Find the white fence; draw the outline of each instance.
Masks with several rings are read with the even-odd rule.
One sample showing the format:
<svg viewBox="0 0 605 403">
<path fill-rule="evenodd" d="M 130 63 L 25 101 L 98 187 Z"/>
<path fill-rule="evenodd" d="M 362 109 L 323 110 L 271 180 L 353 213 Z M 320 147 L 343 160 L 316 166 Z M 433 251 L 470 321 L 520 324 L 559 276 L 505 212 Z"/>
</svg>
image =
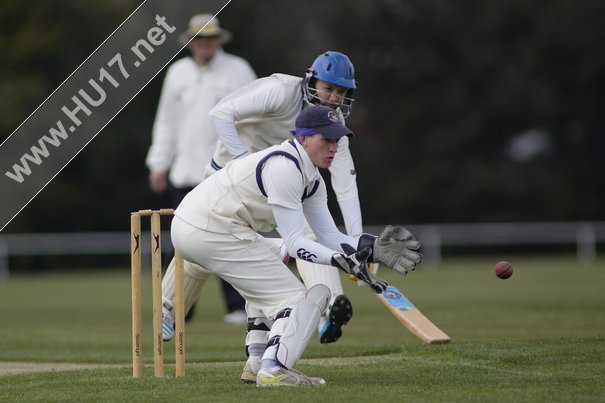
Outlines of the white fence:
<svg viewBox="0 0 605 403">
<path fill-rule="evenodd" d="M 532 222 L 530 223 L 488 223 L 466 224 L 441 224 L 411 225 L 406 227 L 421 240 L 424 256 L 427 261 L 436 262 L 441 261 L 442 247 L 479 246 L 483 247 L 498 246 L 574 246 L 579 262 L 588 263 L 593 262 L 597 256 L 597 245 L 605 243 L 605 222 Z M 374 228 L 379 232 L 381 228 Z"/>
<path fill-rule="evenodd" d="M 596 258 L 598 245 L 605 243 L 605 222 L 535 222 L 531 223 L 490 223 L 468 224 L 429 224 L 405 226 L 422 241 L 425 262 L 440 262 L 443 247 L 470 246 L 574 246 L 579 261 L 589 263 Z M 77 233 L 0 234 L 0 278 L 8 276 L 10 256 L 61 255 L 117 255 L 130 253 L 130 232 L 103 232 L 97 233 L 83 232 Z M 366 226 L 366 231 L 377 234 L 383 229 L 379 226 Z M 162 236 L 164 242 L 169 243 L 169 231 L 163 231 Z M 148 242 L 142 241 L 143 252 L 149 254 Z"/>
</svg>

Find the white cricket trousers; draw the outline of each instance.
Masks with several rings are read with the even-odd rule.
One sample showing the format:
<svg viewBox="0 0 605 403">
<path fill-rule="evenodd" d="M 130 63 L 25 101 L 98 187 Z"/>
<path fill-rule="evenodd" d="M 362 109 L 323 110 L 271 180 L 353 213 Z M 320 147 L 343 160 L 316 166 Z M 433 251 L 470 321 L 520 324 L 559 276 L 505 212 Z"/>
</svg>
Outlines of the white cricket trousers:
<svg viewBox="0 0 605 403">
<path fill-rule="evenodd" d="M 221 234 L 205 231 L 195 227 L 175 215 L 171 225 L 171 236 L 174 247 L 184 258 L 199 265 L 201 270 L 215 274 L 231 284 L 247 301 L 248 317 L 254 312 L 254 316 L 261 316 L 273 320 L 278 312 L 285 308 L 292 308 L 305 297 L 306 289 L 300 281 L 281 260 L 279 246 L 251 230 L 251 239 L 240 239 L 230 234 Z"/>
</svg>

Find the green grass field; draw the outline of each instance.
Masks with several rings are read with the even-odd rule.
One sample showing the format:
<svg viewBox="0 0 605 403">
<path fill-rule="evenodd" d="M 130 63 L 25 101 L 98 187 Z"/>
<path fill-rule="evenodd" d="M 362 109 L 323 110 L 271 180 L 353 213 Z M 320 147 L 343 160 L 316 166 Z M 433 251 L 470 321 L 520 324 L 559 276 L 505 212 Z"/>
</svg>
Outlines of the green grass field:
<svg viewBox="0 0 605 403">
<path fill-rule="evenodd" d="M 403 279 L 381 269 L 381 275 L 400 288 L 422 312 L 453 338 L 450 345 L 426 346 L 407 331 L 368 290 L 342 278 L 347 292 L 354 304 L 354 318 L 344 329 L 344 336 L 336 344 L 322 345 L 314 338 L 297 368 L 306 373 L 326 378 L 326 388 L 282 388 L 267 391 L 238 381 L 245 357 L 242 343 L 246 328 L 222 323 L 224 310 L 215 278 L 205 286 L 194 321 L 187 325 L 187 377 L 153 378 L 149 280 L 145 289 L 145 336 L 143 350 L 146 356 L 145 378 L 131 379 L 130 290 L 129 269 L 41 274 L 37 276 L 14 276 L 0 284 L 0 401 L 156 401 L 263 402 L 274 401 L 343 402 L 396 401 L 419 402 L 605 402 L 605 259 L 586 267 L 569 257 L 509 257 L 516 269 L 513 277 L 505 281 L 497 278 L 492 269 L 497 258 L 447 259 L 438 267 L 423 266 Z M 174 344 L 168 344 L 165 350 L 168 374 L 174 373 Z"/>
</svg>

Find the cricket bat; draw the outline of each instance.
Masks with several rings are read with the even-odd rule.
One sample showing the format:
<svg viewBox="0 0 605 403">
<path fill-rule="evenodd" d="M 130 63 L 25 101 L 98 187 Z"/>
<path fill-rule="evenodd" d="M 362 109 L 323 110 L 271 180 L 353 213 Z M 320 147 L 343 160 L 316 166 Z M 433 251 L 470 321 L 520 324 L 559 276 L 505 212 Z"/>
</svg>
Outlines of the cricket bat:
<svg viewBox="0 0 605 403">
<path fill-rule="evenodd" d="M 403 293 L 393 286 L 388 286 L 386 290 L 380 294 L 375 294 L 377 297 L 406 328 L 421 340 L 429 344 L 448 344 L 452 339 L 427 318 L 407 299 Z M 368 268 L 371 273 L 376 275 L 379 267 L 378 263 L 370 263 Z M 357 280 L 359 286 L 364 284 L 361 280 Z"/>
<path fill-rule="evenodd" d="M 425 316 L 407 299 L 403 293 L 393 286 L 388 286 L 386 290 L 380 294 L 375 294 L 398 320 L 411 332 L 422 341 L 429 344 L 445 344 L 450 342 L 451 338 L 435 325 Z"/>
</svg>

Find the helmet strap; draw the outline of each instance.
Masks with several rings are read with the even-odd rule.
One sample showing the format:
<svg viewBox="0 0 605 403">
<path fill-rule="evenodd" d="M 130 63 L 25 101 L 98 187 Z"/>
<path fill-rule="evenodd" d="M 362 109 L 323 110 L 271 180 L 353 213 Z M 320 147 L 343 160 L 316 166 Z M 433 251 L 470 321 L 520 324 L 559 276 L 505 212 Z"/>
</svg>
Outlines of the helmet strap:
<svg viewBox="0 0 605 403">
<path fill-rule="evenodd" d="M 302 88 L 304 99 L 308 104 L 317 105 L 318 101 L 317 100 L 315 87 L 316 79 L 313 75 L 313 70 L 308 69 L 305 73 L 302 83 Z"/>
</svg>

